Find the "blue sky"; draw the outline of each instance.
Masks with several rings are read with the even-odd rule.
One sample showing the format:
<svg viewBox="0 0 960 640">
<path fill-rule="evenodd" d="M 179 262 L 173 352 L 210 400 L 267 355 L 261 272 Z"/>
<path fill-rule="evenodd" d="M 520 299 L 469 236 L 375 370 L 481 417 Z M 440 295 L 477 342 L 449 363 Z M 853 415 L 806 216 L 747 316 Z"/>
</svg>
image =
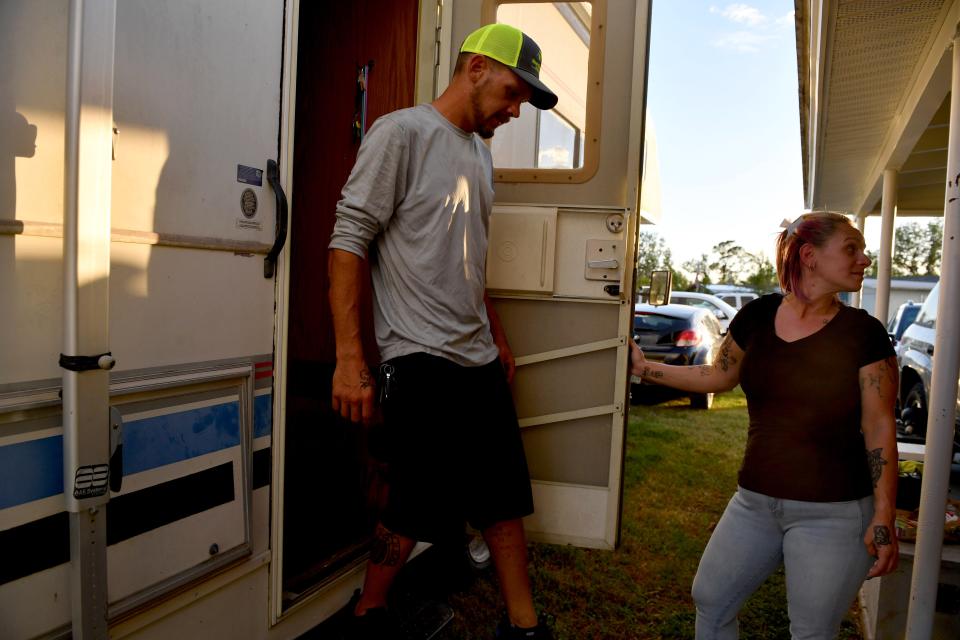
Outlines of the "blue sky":
<svg viewBox="0 0 960 640">
<path fill-rule="evenodd" d="M 677 266 L 706 252 L 721 241 L 734 240 L 750 253 L 762 253 L 773 262 L 776 235 L 784 218 L 794 219 L 804 208 L 793 0 L 758 0 L 748 3 L 719 3 L 697 0 L 654 0 L 647 110 L 656 131 L 661 179 L 663 217 L 659 225 L 643 227 L 664 237 Z M 866 220 L 865 235 L 867 249 L 879 249 L 880 221 L 875 215 Z M 928 223 L 935 218 L 903 218 L 895 224 Z"/>
<path fill-rule="evenodd" d="M 793 218 L 803 212 L 803 202 L 794 23 L 792 0 L 755 1 L 750 3 L 715 3 L 696 0 L 654 0 L 648 93 L 648 114 L 652 117 L 658 142 L 663 214 L 661 223 L 643 229 L 656 232 L 668 242 L 676 265 L 702 254 L 721 241 L 734 240 L 750 252 L 763 252 L 772 260 L 776 233 L 783 218 Z"/>
</svg>

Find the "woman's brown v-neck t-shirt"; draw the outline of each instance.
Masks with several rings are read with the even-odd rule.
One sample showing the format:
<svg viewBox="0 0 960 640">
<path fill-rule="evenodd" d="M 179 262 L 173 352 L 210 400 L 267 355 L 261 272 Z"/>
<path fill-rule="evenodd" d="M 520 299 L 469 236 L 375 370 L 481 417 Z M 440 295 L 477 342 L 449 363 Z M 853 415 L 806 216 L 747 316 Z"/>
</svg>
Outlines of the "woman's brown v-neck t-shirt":
<svg viewBox="0 0 960 640">
<path fill-rule="evenodd" d="M 745 457 L 739 475 L 739 484 L 746 489 L 777 498 L 819 502 L 835 502 L 859 499 L 873 493 L 861 427 L 860 368 L 895 354 L 884 326 L 863 310 L 842 306 L 834 317 L 817 332 L 791 343 L 776 336 L 774 319 L 783 297 L 773 293 L 750 302 L 734 318 L 729 327 L 730 334 L 745 354 L 740 368 L 740 382 L 747 398 L 749 427 Z"/>
</svg>

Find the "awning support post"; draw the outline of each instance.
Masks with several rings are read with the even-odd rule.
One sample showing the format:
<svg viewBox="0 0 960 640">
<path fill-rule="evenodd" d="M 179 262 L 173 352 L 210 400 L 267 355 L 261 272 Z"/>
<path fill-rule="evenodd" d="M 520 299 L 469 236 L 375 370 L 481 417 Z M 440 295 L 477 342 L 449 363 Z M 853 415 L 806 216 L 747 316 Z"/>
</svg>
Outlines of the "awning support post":
<svg viewBox="0 0 960 640">
<path fill-rule="evenodd" d="M 886 169 L 883 174 L 883 183 L 881 213 L 881 241 L 878 259 L 877 284 L 874 314 L 885 326 L 888 321 L 891 272 L 893 249 L 894 223 L 896 215 L 897 201 L 898 171 L 890 169 Z"/>
<path fill-rule="evenodd" d="M 944 531 L 944 511 L 948 492 L 960 367 L 960 338 L 954 330 L 957 312 L 960 308 L 960 188 L 960 34 L 954 36 L 948 150 L 940 288 L 937 316 L 941 319 L 937 324 L 934 350 L 935 354 L 930 391 L 923 479 L 906 635 L 907 640 L 925 640 L 932 637 Z"/>
<path fill-rule="evenodd" d="M 69 519 L 71 561 L 69 578 L 72 620 L 72 637 L 78 640 L 96 640 L 108 638 L 108 624 L 106 505 L 109 499 L 110 418 L 109 413 L 109 369 L 114 365 L 109 346 L 110 217 L 112 173 L 113 111 L 116 0 L 71 0 L 69 11 L 65 129 L 63 255 L 63 342 L 59 364 L 62 369 L 63 456 L 64 500 Z"/>
<path fill-rule="evenodd" d="M 854 308 L 862 308 L 862 285 L 860 290 L 851 293 L 850 306 Z M 865 228 L 866 214 L 862 213 L 857 213 L 855 217 L 856 225 L 862 236 L 865 232 Z"/>
</svg>

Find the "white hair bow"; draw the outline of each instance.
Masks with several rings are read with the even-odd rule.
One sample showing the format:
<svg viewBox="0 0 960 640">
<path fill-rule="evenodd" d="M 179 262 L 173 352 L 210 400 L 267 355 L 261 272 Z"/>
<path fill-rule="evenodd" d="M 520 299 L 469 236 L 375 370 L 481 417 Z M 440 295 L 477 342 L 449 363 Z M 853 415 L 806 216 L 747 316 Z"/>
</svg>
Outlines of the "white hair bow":
<svg viewBox="0 0 960 640">
<path fill-rule="evenodd" d="M 792 222 L 785 218 L 781 221 L 780 227 L 786 230 L 788 238 L 794 235 L 796 231 L 798 225 L 801 220 L 802 215 Z"/>
</svg>

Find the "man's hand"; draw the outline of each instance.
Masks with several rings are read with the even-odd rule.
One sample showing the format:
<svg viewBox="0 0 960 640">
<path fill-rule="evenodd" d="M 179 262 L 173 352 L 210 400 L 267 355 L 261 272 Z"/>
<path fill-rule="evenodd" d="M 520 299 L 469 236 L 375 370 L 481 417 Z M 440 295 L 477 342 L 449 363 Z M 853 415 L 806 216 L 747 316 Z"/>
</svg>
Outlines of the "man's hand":
<svg viewBox="0 0 960 640">
<path fill-rule="evenodd" d="M 877 559 L 868 573 L 868 578 L 886 575 L 894 571 L 898 564 L 899 556 L 898 543 L 894 523 L 876 517 L 871 523 L 864 537 L 864 542 L 870 555 Z"/>
<path fill-rule="evenodd" d="M 375 382 L 364 360 L 337 361 L 332 381 L 332 409 L 344 418 L 356 423 L 361 422 L 368 425 L 373 417 L 374 405 Z"/>
<path fill-rule="evenodd" d="M 502 324 L 489 295 L 485 291 L 484 296 L 484 300 L 490 327 L 491 334 L 494 343 L 498 349 L 498 356 L 506 376 L 508 384 L 512 384 L 516 368 L 515 361 L 504 330 Z"/>
<path fill-rule="evenodd" d="M 508 384 L 512 384 L 516 368 L 515 361 L 510 348 L 505 339 L 502 343 L 497 343 L 498 351 L 499 352 L 498 356 L 505 373 Z"/>
</svg>

